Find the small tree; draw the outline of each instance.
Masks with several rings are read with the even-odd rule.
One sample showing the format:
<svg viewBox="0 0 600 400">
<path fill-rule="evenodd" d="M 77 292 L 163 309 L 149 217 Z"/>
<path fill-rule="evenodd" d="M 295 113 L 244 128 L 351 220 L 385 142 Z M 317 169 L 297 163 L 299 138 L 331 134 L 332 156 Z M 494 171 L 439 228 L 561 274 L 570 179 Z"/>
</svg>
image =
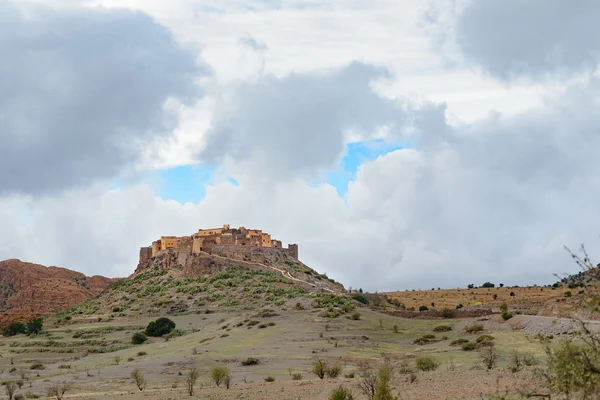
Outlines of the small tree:
<svg viewBox="0 0 600 400">
<path fill-rule="evenodd" d="M 427 306 L 423 305 L 419 307 L 419 311 L 427 311 L 430 309 Z"/>
<path fill-rule="evenodd" d="M 390 363 L 386 361 L 383 366 L 380 367 L 379 372 L 377 379 L 377 383 L 375 393 L 372 400 L 396 400 L 396 397 L 392 396 L 390 385 L 391 376 L 393 371 Z"/>
<path fill-rule="evenodd" d="M 195 368 L 191 368 L 186 378 L 186 384 L 188 392 L 192 397 L 194 393 L 194 387 L 198 378 L 200 374 L 198 370 Z"/>
<path fill-rule="evenodd" d="M 139 368 L 137 368 L 131 373 L 131 377 L 134 381 L 139 390 L 139 391 L 143 391 L 145 388 L 147 383 L 142 373 Z"/>
<path fill-rule="evenodd" d="M 360 378 L 358 384 L 359 390 L 370 400 L 372 400 L 377 386 L 377 375 L 373 373 L 373 369 L 371 365 L 366 361 L 362 361 L 364 362 L 359 363 L 359 376 Z"/>
<path fill-rule="evenodd" d="M 62 400 L 63 397 L 66 392 L 70 389 L 70 385 L 65 381 L 55 383 L 51 385 L 48 391 L 49 396 L 53 396 L 58 400 Z"/>
<path fill-rule="evenodd" d="M 165 317 L 161 317 L 155 321 L 150 322 L 147 327 L 145 332 L 147 336 L 157 337 L 161 337 L 165 335 L 170 333 L 174 328 L 175 330 L 176 325 L 173 321 Z"/>
<path fill-rule="evenodd" d="M 482 288 L 494 288 L 495 286 L 496 285 L 490 282 L 485 282 L 482 286 Z"/>
<path fill-rule="evenodd" d="M 14 394 L 17 389 L 17 385 L 14 381 L 10 381 L 5 384 L 5 389 L 9 400 L 13 400 Z"/>
<path fill-rule="evenodd" d="M 326 362 L 322 361 L 321 359 L 317 359 L 313 364 L 312 372 L 316 375 L 321 379 L 324 379 L 325 375 L 327 371 L 327 366 Z"/>
<path fill-rule="evenodd" d="M 480 353 L 482 361 L 488 370 L 493 369 L 496 365 L 499 355 L 493 343 L 490 344 L 481 348 Z"/>
<path fill-rule="evenodd" d="M 231 375 L 230 371 L 227 367 L 221 366 L 216 366 L 218 367 L 213 367 L 211 371 L 211 377 L 213 381 L 217 386 L 218 387 L 220 387 L 221 383 L 225 383 L 227 388 L 229 388 L 229 383 L 231 379 Z"/>
<path fill-rule="evenodd" d="M 26 326 L 26 330 L 29 335 L 35 335 L 41 332 L 43 326 L 43 322 L 42 318 L 35 318 L 29 321 L 28 321 Z"/>
</svg>

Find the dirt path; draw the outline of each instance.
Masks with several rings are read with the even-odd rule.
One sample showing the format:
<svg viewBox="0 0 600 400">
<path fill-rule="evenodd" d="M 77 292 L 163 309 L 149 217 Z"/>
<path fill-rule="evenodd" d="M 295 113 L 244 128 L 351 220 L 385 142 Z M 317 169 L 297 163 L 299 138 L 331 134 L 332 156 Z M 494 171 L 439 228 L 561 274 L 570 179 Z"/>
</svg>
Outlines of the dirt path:
<svg viewBox="0 0 600 400">
<path fill-rule="evenodd" d="M 293 277 L 289 272 L 279 268 L 272 266 L 256 262 L 248 261 L 227 257 L 222 256 L 201 251 L 201 252 L 210 256 L 217 257 L 221 259 L 227 260 L 231 260 L 237 262 L 261 266 L 267 268 L 272 269 L 280 273 L 284 277 L 293 281 L 308 285 L 315 288 L 319 288 L 326 291 L 331 293 L 335 293 L 335 291 L 325 286 L 321 287 L 315 284 Z"/>
</svg>

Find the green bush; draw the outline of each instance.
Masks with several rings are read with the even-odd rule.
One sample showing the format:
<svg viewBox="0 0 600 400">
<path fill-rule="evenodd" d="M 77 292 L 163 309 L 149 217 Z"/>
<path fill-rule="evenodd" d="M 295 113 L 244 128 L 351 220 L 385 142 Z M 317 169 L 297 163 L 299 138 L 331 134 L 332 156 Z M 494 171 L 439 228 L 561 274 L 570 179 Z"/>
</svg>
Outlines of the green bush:
<svg viewBox="0 0 600 400">
<path fill-rule="evenodd" d="M 342 367 L 339 365 L 332 365 L 327 367 L 325 372 L 329 378 L 336 378 L 340 375 L 342 371 Z"/>
<path fill-rule="evenodd" d="M 368 299 L 361 293 L 356 293 L 352 295 L 352 297 L 353 299 L 363 304 L 368 305 L 369 303 Z"/>
<path fill-rule="evenodd" d="M 493 341 L 494 339 L 494 337 L 490 335 L 485 334 L 480 336 L 476 339 L 477 344 L 478 343 L 479 343 L 487 341 Z"/>
<path fill-rule="evenodd" d="M 432 357 L 428 356 L 420 356 L 422 357 L 418 357 L 415 361 L 415 367 L 420 370 L 425 371 L 432 371 L 438 368 L 439 367 L 439 363 L 435 361 Z"/>
<path fill-rule="evenodd" d="M 469 342 L 464 344 L 463 343 L 462 347 L 461 347 L 463 351 L 472 351 L 477 349 L 478 347 L 476 343 Z"/>
<path fill-rule="evenodd" d="M 482 324 L 474 324 L 476 325 L 465 326 L 464 330 L 468 333 L 476 333 L 482 331 L 483 331 L 484 328 Z"/>
<path fill-rule="evenodd" d="M 132 344 L 137 345 L 145 343 L 148 339 L 146 335 L 142 332 L 137 332 L 132 335 L 131 342 Z"/>
<path fill-rule="evenodd" d="M 231 376 L 230 370 L 226 367 L 222 366 L 216 366 L 218 367 L 213 367 L 211 371 L 211 377 L 213 381 L 219 388 L 222 383 L 223 383 L 227 384 L 229 380 L 230 382 Z"/>
<path fill-rule="evenodd" d="M 430 309 L 427 306 L 423 305 L 419 307 L 419 311 L 421 312 L 423 311 L 427 311 Z"/>
<path fill-rule="evenodd" d="M 165 317 L 163 317 L 149 323 L 147 327 L 145 332 L 147 336 L 156 337 L 161 337 L 169 333 L 175 328 L 176 324 L 171 320 Z"/>
<path fill-rule="evenodd" d="M 31 371 L 32 370 L 44 370 L 45 368 L 44 364 L 40 363 L 35 363 L 30 366 Z"/>
<path fill-rule="evenodd" d="M 37 334 L 41 331 L 43 326 L 43 322 L 42 318 L 35 318 L 27 322 L 26 328 L 26 332 L 29 334 Z"/>
<path fill-rule="evenodd" d="M 271 376 L 266 376 L 268 377 L 264 378 L 264 381 L 267 382 L 274 382 L 275 380 L 275 378 Z"/>
<path fill-rule="evenodd" d="M 485 282 L 482 286 L 482 288 L 494 288 L 495 286 L 496 285 L 490 282 Z"/>
<path fill-rule="evenodd" d="M 435 332 L 445 332 L 450 331 L 452 330 L 452 326 L 448 325 L 440 325 L 433 328 L 434 333 Z"/>
<path fill-rule="evenodd" d="M 449 319 L 454 317 L 454 311 L 448 308 L 444 308 L 440 311 L 440 315 L 442 318 Z"/>
<path fill-rule="evenodd" d="M 257 365 L 259 364 L 259 360 L 256 358 L 250 357 L 240 363 L 242 364 L 240 365 L 246 366 Z"/>
<path fill-rule="evenodd" d="M 506 303 L 503 303 L 500 307 L 502 319 L 507 320 L 513 317 L 513 314 L 508 311 L 508 307 Z"/>
<path fill-rule="evenodd" d="M 469 343 L 469 340 L 463 338 L 459 338 L 459 339 L 454 340 L 449 344 L 452 346 L 461 346 L 466 343 Z"/>
<path fill-rule="evenodd" d="M 330 394 L 328 398 L 328 400 L 354 400 L 354 396 L 352 391 L 342 386 L 338 386 L 340 387 L 334 389 Z"/>
<path fill-rule="evenodd" d="M 354 312 L 351 316 L 351 319 L 354 320 L 360 320 L 361 316 L 362 315 L 358 312 Z"/>
<path fill-rule="evenodd" d="M 15 321 L 10 323 L 7 328 L 4 329 L 3 334 L 5 336 L 14 336 L 18 334 L 21 334 L 26 333 L 26 326 L 24 323 Z"/>
</svg>

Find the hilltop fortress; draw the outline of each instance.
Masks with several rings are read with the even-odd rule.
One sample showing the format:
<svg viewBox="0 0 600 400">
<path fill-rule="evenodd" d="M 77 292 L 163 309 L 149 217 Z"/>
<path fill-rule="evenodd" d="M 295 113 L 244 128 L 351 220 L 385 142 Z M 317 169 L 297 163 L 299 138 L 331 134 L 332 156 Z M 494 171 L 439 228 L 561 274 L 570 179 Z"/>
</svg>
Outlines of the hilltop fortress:
<svg viewBox="0 0 600 400">
<path fill-rule="evenodd" d="M 227 224 L 220 228 L 202 229 L 190 236 L 164 236 L 153 242 L 151 246 L 140 248 L 139 265 L 147 264 L 151 259 L 173 251 L 182 255 L 192 255 L 206 253 L 235 259 L 250 260 L 267 257 L 288 256 L 298 260 L 298 245 L 289 243 L 288 248 L 282 248 L 282 242 L 271 238 L 271 235 L 261 230 L 249 229 L 242 227 L 236 229 Z"/>
</svg>

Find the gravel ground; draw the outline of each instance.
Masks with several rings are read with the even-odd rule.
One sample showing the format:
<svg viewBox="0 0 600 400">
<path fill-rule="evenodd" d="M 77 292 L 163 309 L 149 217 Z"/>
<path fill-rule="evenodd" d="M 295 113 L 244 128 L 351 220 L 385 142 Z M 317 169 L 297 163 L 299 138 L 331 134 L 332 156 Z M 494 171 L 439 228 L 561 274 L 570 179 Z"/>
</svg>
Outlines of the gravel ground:
<svg viewBox="0 0 600 400">
<path fill-rule="evenodd" d="M 519 315 L 512 318 L 509 322 L 511 325 L 523 330 L 528 333 L 535 334 L 540 333 L 549 335 L 569 334 L 582 329 L 581 328 L 580 322 L 566 318 L 558 318 L 542 316 L 533 316 Z M 600 321 L 584 321 L 585 323 L 592 332 L 600 333 Z"/>
</svg>

